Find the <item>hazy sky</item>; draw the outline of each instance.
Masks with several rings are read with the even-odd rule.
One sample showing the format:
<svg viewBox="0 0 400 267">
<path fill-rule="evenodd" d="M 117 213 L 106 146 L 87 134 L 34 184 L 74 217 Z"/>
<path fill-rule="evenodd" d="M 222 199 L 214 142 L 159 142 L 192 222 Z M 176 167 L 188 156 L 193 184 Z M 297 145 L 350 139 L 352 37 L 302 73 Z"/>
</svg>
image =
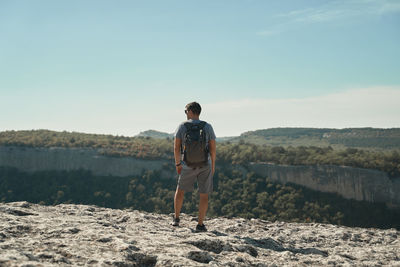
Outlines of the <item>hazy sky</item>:
<svg viewBox="0 0 400 267">
<path fill-rule="evenodd" d="M 282 1 L 253 0 L 171 1 L 98 1 L 46 1 L 0 0 L 0 131 L 12 130 L 48 129 L 132 136 L 149 128 L 172 133 L 185 118 L 184 107 L 188 102 L 197 101 L 203 106 L 202 119 L 210 121 L 218 136 L 238 135 L 244 131 L 277 127 L 330 127 L 334 128 L 355 127 L 400 127 L 400 0 Z"/>
</svg>

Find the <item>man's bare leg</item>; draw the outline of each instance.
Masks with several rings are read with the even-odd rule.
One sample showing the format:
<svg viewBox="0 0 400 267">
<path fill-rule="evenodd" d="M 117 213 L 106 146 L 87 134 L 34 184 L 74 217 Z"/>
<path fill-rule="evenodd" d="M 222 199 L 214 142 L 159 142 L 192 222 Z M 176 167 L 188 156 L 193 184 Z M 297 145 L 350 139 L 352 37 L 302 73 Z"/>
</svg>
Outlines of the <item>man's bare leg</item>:
<svg viewBox="0 0 400 267">
<path fill-rule="evenodd" d="M 175 218 L 179 218 L 180 212 L 182 207 L 184 196 L 184 191 L 180 189 L 177 187 L 174 199 L 174 206 L 175 214 Z"/>
<path fill-rule="evenodd" d="M 207 211 L 208 205 L 208 194 L 204 193 L 200 193 L 199 209 L 199 213 L 198 224 L 201 225 L 203 224 L 203 221 L 205 217 Z"/>
</svg>

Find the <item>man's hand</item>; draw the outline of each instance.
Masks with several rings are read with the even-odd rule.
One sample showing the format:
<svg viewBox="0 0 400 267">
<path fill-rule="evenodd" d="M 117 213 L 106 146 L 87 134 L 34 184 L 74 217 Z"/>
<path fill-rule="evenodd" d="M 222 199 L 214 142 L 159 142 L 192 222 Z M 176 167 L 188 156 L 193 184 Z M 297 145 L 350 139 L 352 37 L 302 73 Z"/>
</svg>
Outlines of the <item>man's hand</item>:
<svg viewBox="0 0 400 267">
<path fill-rule="evenodd" d="M 176 170 L 178 174 L 181 174 L 182 169 L 182 165 L 178 165 L 180 166 L 176 166 Z"/>
</svg>

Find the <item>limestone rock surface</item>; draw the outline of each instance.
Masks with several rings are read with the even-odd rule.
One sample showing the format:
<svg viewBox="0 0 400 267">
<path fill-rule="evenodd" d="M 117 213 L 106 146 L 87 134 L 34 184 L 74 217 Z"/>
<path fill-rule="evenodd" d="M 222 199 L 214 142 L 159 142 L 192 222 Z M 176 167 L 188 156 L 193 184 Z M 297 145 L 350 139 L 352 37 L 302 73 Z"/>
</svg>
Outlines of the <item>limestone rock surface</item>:
<svg viewBox="0 0 400 267">
<path fill-rule="evenodd" d="M 271 222 L 257 219 L 248 220 L 239 218 L 214 218 L 204 221 L 209 232 L 195 233 L 196 218 L 182 213 L 180 227 L 173 227 L 171 215 L 156 214 L 130 210 L 111 209 L 94 206 L 67 204 L 62 204 L 55 206 L 45 206 L 24 202 L 12 203 L 0 203 L 0 266 L 64 266 L 68 265 L 103 266 L 310 266 L 400 266 L 400 231 L 393 229 L 353 228 L 327 224 Z"/>
</svg>

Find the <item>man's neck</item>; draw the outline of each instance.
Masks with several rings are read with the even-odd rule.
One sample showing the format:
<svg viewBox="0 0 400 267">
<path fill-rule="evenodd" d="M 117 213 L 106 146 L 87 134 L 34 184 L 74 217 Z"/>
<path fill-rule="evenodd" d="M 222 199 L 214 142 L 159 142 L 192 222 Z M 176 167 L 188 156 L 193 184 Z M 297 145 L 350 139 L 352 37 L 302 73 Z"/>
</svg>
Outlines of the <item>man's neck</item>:
<svg viewBox="0 0 400 267">
<path fill-rule="evenodd" d="M 195 120 L 199 120 L 199 116 L 191 116 L 193 117 L 189 117 L 188 119 Z"/>
</svg>

